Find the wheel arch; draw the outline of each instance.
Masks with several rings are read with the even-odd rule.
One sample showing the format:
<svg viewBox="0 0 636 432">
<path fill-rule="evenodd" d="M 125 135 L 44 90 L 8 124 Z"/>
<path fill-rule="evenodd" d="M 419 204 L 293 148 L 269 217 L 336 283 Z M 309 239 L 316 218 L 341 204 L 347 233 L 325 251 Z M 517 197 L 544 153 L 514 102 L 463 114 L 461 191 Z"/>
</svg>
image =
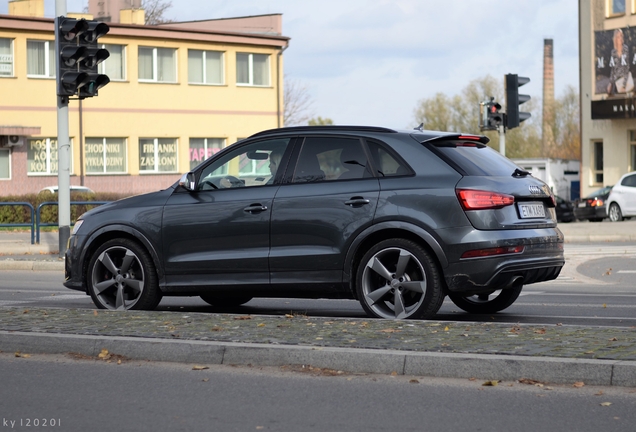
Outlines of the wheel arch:
<svg viewBox="0 0 636 432">
<path fill-rule="evenodd" d="M 108 241 L 117 238 L 123 238 L 135 241 L 141 245 L 151 255 L 157 273 L 159 289 L 164 284 L 165 276 L 157 251 L 147 237 L 137 230 L 127 225 L 111 225 L 99 229 L 92 233 L 86 241 L 80 260 L 82 264 L 81 273 L 82 271 L 82 283 L 86 292 L 87 286 L 87 273 L 90 260 L 95 251 L 103 244 Z"/>
<path fill-rule="evenodd" d="M 399 221 L 389 221 L 380 223 L 372 226 L 360 233 L 352 243 L 345 258 L 344 269 L 344 279 L 348 284 L 354 298 L 358 298 L 357 297 L 354 287 L 353 279 L 356 273 L 356 265 L 362 257 L 366 251 L 374 245 L 384 240 L 394 238 L 402 238 L 413 241 L 426 249 L 431 255 L 442 272 L 442 280 L 444 280 L 443 275 L 443 269 L 448 266 L 448 259 L 442 247 L 435 237 L 424 229 L 418 226 L 407 222 Z"/>
</svg>

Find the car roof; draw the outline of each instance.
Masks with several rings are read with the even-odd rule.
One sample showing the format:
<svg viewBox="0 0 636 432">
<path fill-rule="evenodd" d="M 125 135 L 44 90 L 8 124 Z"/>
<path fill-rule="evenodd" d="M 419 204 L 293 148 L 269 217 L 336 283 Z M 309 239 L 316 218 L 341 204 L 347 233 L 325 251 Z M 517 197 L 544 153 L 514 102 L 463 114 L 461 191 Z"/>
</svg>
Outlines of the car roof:
<svg viewBox="0 0 636 432">
<path fill-rule="evenodd" d="M 454 139 L 465 139 L 478 141 L 484 144 L 488 143 L 489 139 L 484 136 L 451 132 L 424 130 L 420 127 L 411 130 L 393 129 L 384 127 L 374 126 L 338 125 L 320 125 L 318 126 L 302 126 L 284 127 L 262 131 L 252 135 L 248 138 L 261 137 L 271 135 L 309 133 L 334 132 L 346 132 L 350 133 L 354 132 L 384 134 L 393 134 L 404 133 L 410 135 L 419 142 L 429 142 L 437 140 Z"/>
</svg>

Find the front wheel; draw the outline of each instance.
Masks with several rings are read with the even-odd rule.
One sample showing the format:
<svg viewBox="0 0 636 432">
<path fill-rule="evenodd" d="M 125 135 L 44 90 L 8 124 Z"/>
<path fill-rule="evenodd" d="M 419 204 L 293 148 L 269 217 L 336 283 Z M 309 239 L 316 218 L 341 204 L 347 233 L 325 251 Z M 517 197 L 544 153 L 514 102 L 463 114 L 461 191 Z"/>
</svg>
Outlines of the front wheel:
<svg viewBox="0 0 636 432">
<path fill-rule="evenodd" d="M 101 309 L 120 310 L 154 310 L 162 298 L 158 285 L 158 279 L 153 261 L 148 252 L 136 242 L 129 239 L 122 239 L 109 240 L 98 248 L 90 260 L 87 276 L 87 284 L 89 293 L 96 306 Z"/>
<path fill-rule="evenodd" d="M 356 277 L 356 289 L 359 301 L 367 314 L 373 317 L 389 319 L 427 319 L 433 317 L 441 307 L 444 297 L 440 274 L 436 264 L 429 254 L 420 245 L 405 239 L 388 239 L 377 244 L 364 254 L 358 265 Z"/>
<path fill-rule="evenodd" d="M 499 290 L 489 293 L 466 296 L 456 293 L 449 293 L 448 296 L 455 305 L 465 311 L 470 313 L 481 314 L 487 314 L 499 312 L 507 308 L 513 304 L 520 295 L 523 285 L 519 284 L 506 289 Z"/>
<path fill-rule="evenodd" d="M 622 221 L 624 220 L 620 206 L 616 203 L 612 203 L 610 206 L 608 214 L 610 221 L 615 222 Z"/>
</svg>

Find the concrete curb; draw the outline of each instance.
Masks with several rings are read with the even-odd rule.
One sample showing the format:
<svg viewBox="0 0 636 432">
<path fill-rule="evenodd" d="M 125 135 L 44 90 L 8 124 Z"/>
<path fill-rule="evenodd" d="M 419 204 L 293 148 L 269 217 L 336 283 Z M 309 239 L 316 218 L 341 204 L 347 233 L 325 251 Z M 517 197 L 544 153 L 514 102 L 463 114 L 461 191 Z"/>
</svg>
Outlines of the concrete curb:
<svg viewBox="0 0 636 432">
<path fill-rule="evenodd" d="M 129 359 L 187 363 L 265 366 L 308 365 L 354 373 L 367 373 L 411 375 L 450 378 L 470 378 L 511 381 L 525 378 L 553 384 L 571 384 L 580 380 L 588 385 L 636 387 L 636 361 L 626 361 L 490 355 L 458 354 L 388 350 L 343 348 L 325 348 L 302 346 L 159 339 L 126 337 L 112 337 L 0 331 L 0 347 L 7 352 L 58 354 L 74 352 L 97 358 L 102 349 Z"/>
<path fill-rule="evenodd" d="M 37 261 L 23 260 L 9 259 L 0 260 L 0 270 L 19 270 L 42 271 L 64 271 L 64 261 L 43 261 L 45 260 Z"/>
</svg>

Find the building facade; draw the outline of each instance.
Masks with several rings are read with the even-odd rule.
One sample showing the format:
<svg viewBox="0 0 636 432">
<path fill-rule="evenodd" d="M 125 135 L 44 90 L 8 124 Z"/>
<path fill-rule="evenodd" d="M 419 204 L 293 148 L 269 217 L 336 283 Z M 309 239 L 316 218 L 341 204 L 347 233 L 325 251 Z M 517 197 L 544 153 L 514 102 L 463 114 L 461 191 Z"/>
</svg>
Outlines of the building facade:
<svg viewBox="0 0 636 432">
<path fill-rule="evenodd" d="M 636 103 L 634 87 L 634 80 L 636 76 L 636 2 L 632 0 L 579 0 L 580 62 L 581 126 L 582 163 L 581 176 L 581 195 L 585 196 L 600 187 L 614 185 L 624 173 L 636 170 Z"/>
<path fill-rule="evenodd" d="M 111 55 L 100 67 L 100 72 L 109 76 L 110 83 L 99 90 L 99 96 L 82 100 L 71 99 L 69 105 L 69 129 L 71 149 L 71 185 L 85 185 L 96 191 L 136 194 L 167 187 L 203 160 L 229 144 L 262 130 L 282 126 L 283 53 L 290 39 L 282 35 L 282 18 L 280 14 L 218 20 L 209 20 L 152 26 L 133 23 L 140 20 L 140 10 L 121 10 L 118 24 L 109 22 L 110 32 L 98 40 Z M 43 8 L 33 7 L 44 0 L 17 0 L 10 2 L 9 15 L 0 15 L 0 196 L 38 193 L 41 188 L 57 184 L 57 98 L 56 94 L 54 20 L 37 16 L 20 16 L 26 12 L 32 15 L 42 14 Z"/>
</svg>

